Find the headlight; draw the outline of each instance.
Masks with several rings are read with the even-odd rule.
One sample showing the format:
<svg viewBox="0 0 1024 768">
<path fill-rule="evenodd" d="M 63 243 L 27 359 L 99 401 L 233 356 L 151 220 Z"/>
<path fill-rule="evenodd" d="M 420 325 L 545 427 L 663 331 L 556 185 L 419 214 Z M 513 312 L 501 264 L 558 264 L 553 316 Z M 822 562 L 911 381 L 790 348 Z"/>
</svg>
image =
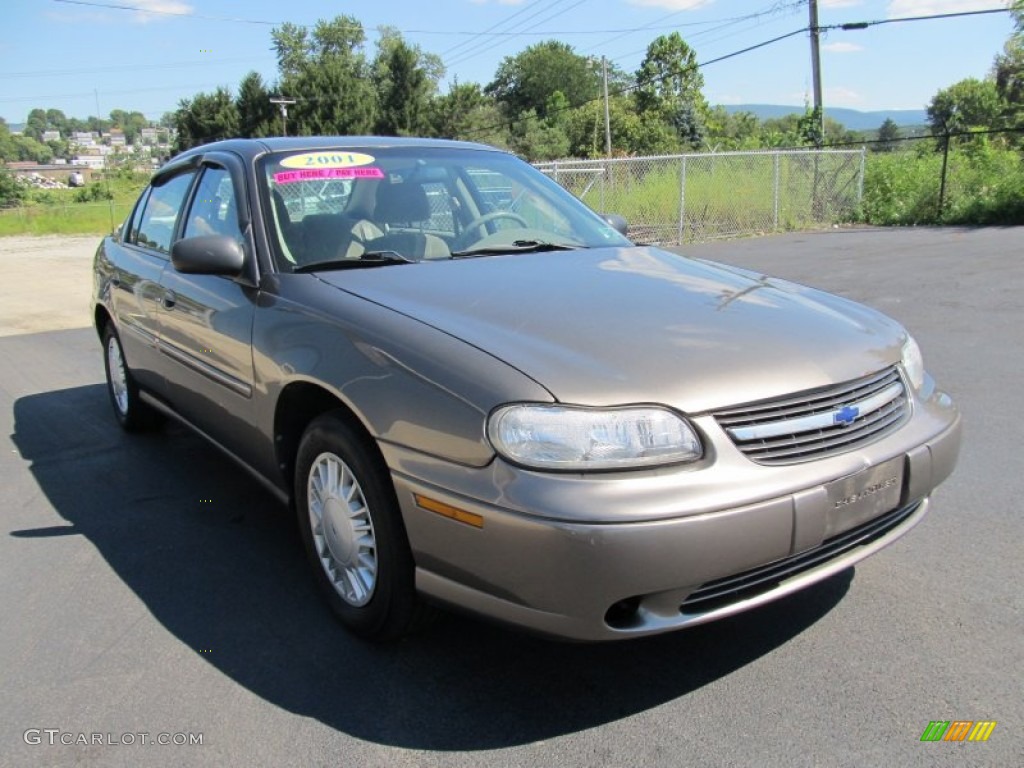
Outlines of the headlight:
<svg viewBox="0 0 1024 768">
<path fill-rule="evenodd" d="M 701 443 L 693 430 L 683 419 L 667 409 L 652 407 L 592 408 L 535 404 L 516 404 L 501 407 L 492 413 L 487 426 L 488 437 L 497 451 L 512 462 L 535 468 L 574 471 L 638 468 L 696 460 L 702 456 Z"/>
<path fill-rule="evenodd" d="M 919 390 L 923 386 L 925 373 L 923 358 L 919 347 L 914 339 L 908 334 L 902 348 L 902 366 L 911 384 L 915 390 Z"/>
</svg>

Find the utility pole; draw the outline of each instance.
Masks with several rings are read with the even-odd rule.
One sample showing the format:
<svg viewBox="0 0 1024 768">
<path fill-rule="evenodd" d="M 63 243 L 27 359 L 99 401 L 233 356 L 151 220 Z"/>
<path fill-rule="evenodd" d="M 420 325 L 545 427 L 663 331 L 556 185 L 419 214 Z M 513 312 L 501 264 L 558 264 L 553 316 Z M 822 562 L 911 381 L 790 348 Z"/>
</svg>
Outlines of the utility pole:
<svg viewBox="0 0 1024 768">
<path fill-rule="evenodd" d="M 814 109 L 820 120 L 819 130 L 822 141 L 824 138 L 824 119 L 820 64 L 820 30 L 818 20 L 818 11 L 817 0 L 809 0 L 809 20 L 811 47 Z"/>
<path fill-rule="evenodd" d="M 608 83 L 607 61 L 605 56 L 602 56 L 603 82 L 604 104 L 605 134 L 605 142 L 606 156 L 610 158 L 611 154 L 610 113 Z"/>
<path fill-rule="evenodd" d="M 280 98 L 274 98 L 270 98 L 270 103 L 279 105 L 282 121 L 282 136 L 287 136 L 287 106 L 295 104 L 296 100 L 282 97 Z"/>
</svg>

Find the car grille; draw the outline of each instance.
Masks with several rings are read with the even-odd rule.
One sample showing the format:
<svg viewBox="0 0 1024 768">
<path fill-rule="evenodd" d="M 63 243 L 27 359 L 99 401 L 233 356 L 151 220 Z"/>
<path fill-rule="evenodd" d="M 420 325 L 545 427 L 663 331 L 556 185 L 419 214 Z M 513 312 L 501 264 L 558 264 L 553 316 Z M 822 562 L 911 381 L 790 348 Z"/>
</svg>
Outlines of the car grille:
<svg viewBox="0 0 1024 768">
<path fill-rule="evenodd" d="M 814 548 L 770 564 L 706 583 L 690 594 L 680 606 L 680 613 L 700 615 L 758 595 L 776 588 L 782 580 L 793 577 L 843 555 L 857 547 L 864 546 L 884 536 L 912 515 L 921 505 L 922 501 L 916 501 L 828 539 Z"/>
<path fill-rule="evenodd" d="M 741 451 L 755 462 L 772 465 L 795 463 L 837 454 L 879 439 L 897 428 L 909 414 L 909 406 L 903 382 L 896 367 L 840 385 L 716 413 L 715 418 Z"/>
</svg>

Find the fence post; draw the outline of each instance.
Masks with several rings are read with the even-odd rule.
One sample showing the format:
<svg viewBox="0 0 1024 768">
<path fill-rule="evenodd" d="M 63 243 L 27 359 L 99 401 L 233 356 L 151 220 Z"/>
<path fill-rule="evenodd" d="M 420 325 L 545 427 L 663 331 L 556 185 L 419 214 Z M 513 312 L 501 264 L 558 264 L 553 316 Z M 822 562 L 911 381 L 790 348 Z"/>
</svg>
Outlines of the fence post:
<svg viewBox="0 0 1024 768">
<path fill-rule="evenodd" d="M 773 231 L 778 231 L 779 225 L 779 205 L 780 201 L 779 197 L 780 175 L 780 154 L 777 149 L 774 153 L 774 182 L 773 205 Z"/>
<path fill-rule="evenodd" d="M 950 133 L 947 127 L 945 135 L 943 158 L 941 173 L 940 191 L 938 205 L 937 217 L 938 221 L 937 223 L 941 223 L 943 213 L 945 192 L 946 188 L 947 166 L 949 150 L 950 137 Z"/>
<path fill-rule="evenodd" d="M 862 203 L 865 182 L 866 164 L 866 146 L 862 146 L 861 151 L 859 176 L 858 183 L 857 203 L 858 209 Z"/>
<path fill-rule="evenodd" d="M 683 155 L 681 160 L 680 183 L 680 201 L 678 223 L 678 234 L 677 232 L 678 245 L 682 245 L 684 241 L 685 225 L 685 211 L 686 189 L 687 167 L 687 156 Z"/>
</svg>

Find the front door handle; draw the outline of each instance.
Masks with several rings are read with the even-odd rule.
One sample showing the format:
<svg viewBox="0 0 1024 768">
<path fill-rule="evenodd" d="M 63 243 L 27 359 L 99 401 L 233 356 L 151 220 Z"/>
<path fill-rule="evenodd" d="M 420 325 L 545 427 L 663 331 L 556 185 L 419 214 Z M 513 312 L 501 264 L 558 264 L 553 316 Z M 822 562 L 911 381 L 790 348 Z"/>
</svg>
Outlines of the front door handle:
<svg viewBox="0 0 1024 768">
<path fill-rule="evenodd" d="M 172 291 L 166 291 L 163 295 L 162 301 L 163 305 L 167 309 L 171 309 L 175 306 L 176 302 L 176 294 Z"/>
</svg>

